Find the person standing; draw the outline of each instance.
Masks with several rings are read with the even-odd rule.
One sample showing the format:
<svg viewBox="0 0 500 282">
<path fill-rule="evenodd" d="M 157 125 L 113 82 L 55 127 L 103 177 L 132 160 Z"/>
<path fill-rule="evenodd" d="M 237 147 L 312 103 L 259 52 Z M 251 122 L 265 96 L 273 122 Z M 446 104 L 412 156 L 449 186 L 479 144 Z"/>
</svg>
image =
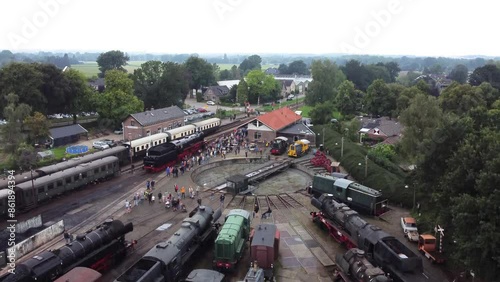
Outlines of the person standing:
<svg viewBox="0 0 500 282">
<path fill-rule="evenodd" d="M 153 191 L 155 186 L 155 182 L 153 179 L 151 182 L 151 188 Z"/>
<path fill-rule="evenodd" d="M 146 183 L 147 190 L 149 190 L 150 186 L 150 182 L 149 179 Z"/>
<path fill-rule="evenodd" d="M 181 189 L 181 195 L 182 199 L 185 199 L 185 195 L 186 191 L 184 186 L 182 186 Z"/>
<path fill-rule="evenodd" d="M 159 191 L 158 196 L 158 203 L 162 203 L 162 195 L 161 191 Z"/>
<path fill-rule="evenodd" d="M 201 206 L 202 200 L 199 196 L 197 200 L 198 206 Z"/>
<path fill-rule="evenodd" d="M 139 200 L 139 195 L 137 192 L 134 196 L 134 206 L 138 206 Z"/>
<path fill-rule="evenodd" d="M 179 188 L 177 184 L 177 182 L 174 186 L 175 193 L 178 193 Z"/>
<path fill-rule="evenodd" d="M 222 208 L 224 205 L 225 196 L 223 192 L 220 197 L 220 204 Z"/>
<path fill-rule="evenodd" d="M 128 200 L 129 199 L 125 200 L 125 203 L 126 213 L 130 213 L 131 210 L 130 203 Z"/>
<path fill-rule="evenodd" d="M 71 243 L 71 236 L 65 229 L 64 231 L 64 238 L 67 244 Z"/>
<path fill-rule="evenodd" d="M 196 197 L 200 197 L 199 196 L 200 187 L 198 185 L 196 189 L 196 195 L 195 193 Z"/>
<path fill-rule="evenodd" d="M 194 199 L 194 191 L 191 185 L 188 190 L 189 194 L 189 197 L 192 199 Z"/>
<path fill-rule="evenodd" d="M 253 216 L 255 219 L 256 215 L 258 218 L 259 206 L 256 204 L 255 203 Z"/>
</svg>

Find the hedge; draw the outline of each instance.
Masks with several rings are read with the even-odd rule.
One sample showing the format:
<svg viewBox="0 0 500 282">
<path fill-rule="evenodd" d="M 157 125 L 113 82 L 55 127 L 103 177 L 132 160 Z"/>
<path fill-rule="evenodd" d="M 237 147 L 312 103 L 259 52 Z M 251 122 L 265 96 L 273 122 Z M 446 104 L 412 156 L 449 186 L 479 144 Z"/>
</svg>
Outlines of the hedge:
<svg viewBox="0 0 500 282">
<path fill-rule="evenodd" d="M 365 176 L 365 158 L 369 150 L 359 144 L 351 142 L 348 138 L 344 138 L 343 155 L 341 159 L 341 140 L 342 136 L 339 132 L 335 131 L 333 125 L 314 126 L 315 131 L 322 134 L 323 127 L 325 127 L 325 149 L 329 149 L 329 154 L 335 159 L 340 162 L 342 167 L 348 171 L 350 175 L 360 183 L 371 188 L 381 191 L 385 197 L 387 197 L 392 204 L 402 204 L 406 206 L 411 207 L 413 203 L 413 189 L 405 189 L 405 179 L 407 176 L 397 165 L 391 162 L 384 164 L 390 166 L 390 170 L 384 168 L 368 158 L 367 165 L 368 169 L 366 179 Z"/>
</svg>

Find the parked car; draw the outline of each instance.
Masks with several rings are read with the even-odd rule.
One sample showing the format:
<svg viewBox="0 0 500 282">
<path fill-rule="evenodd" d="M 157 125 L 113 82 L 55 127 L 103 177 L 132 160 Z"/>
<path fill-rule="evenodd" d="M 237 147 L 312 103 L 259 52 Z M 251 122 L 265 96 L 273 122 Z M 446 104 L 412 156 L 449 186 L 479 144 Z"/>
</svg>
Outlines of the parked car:
<svg viewBox="0 0 500 282">
<path fill-rule="evenodd" d="M 115 141 L 108 139 L 104 139 L 99 141 L 102 142 L 106 144 L 110 147 L 114 147 L 118 145 L 117 144 Z"/>
<path fill-rule="evenodd" d="M 216 103 L 212 101 L 207 101 L 207 105 L 216 105 Z"/>
<path fill-rule="evenodd" d="M 416 223 L 415 219 L 411 217 L 402 217 L 401 220 L 401 225 L 404 233 L 408 240 L 409 241 L 417 242 L 419 237 L 418 229 Z"/>
<path fill-rule="evenodd" d="M 101 141 L 94 141 L 93 144 L 93 148 L 95 149 L 102 150 L 110 148 L 111 147 L 107 144 Z"/>
<path fill-rule="evenodd" d="M 203 108 L 199 108 L 197 109 L 199 113 L 203 113 L 208 111 L 207 110 Z"/>
</svg>

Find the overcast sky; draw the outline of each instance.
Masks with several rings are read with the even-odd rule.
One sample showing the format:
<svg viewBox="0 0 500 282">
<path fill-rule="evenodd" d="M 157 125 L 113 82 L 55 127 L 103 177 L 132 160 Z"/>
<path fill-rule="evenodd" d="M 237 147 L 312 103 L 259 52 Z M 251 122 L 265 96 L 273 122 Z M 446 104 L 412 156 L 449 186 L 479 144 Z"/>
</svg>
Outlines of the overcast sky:
<svg viewBox="0 0 500 282">
<path fill-rule="evenodd" d="M 218 0 L 144 0 L 138 1 L 98 0 L 1 0 L 0 5 L 0 48 L 14 51 L 29 50 L 58 51 L 105 51 L 117 49 L 127 52 L 176 53 L 257 53 L 305 53 L 310 54 L 333 53 L 347 53 L 393 55 L 444 56 L 482 55 L 497 56 L 500 52 L 496 19 L 499 10 L 497 2 L 480 0 L 473 1 L 423 0 Z"/>
</svg>

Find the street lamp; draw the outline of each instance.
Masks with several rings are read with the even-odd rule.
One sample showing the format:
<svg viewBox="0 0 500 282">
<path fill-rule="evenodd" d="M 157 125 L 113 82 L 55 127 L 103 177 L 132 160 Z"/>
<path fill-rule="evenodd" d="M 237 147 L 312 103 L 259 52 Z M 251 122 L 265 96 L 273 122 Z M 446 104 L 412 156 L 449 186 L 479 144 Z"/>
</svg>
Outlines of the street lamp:
<svg viewBox="0 0 500 282">
<path fill-rule="evenodd" d="M 365 180 L 367 176 L 367 169 L 368 171 L 367 166 L 368 161 L 368 157 L 366 154 L 365 159 L 365 171 L 364 176 Z M 363 163 L 358 163 L 359 166 L 363 165 L 361 164 Z"/>
<path fill-rule="evenodd" d="M 415 207 L 416 195 L 415 191 L 416 192 L 415 186 L 413 186 L 413 204 L 412 209 L 416 208 Z M 405 189 L 408 189 L 409 187 L 409 185 L 405 185 Z"/>
</svg>

